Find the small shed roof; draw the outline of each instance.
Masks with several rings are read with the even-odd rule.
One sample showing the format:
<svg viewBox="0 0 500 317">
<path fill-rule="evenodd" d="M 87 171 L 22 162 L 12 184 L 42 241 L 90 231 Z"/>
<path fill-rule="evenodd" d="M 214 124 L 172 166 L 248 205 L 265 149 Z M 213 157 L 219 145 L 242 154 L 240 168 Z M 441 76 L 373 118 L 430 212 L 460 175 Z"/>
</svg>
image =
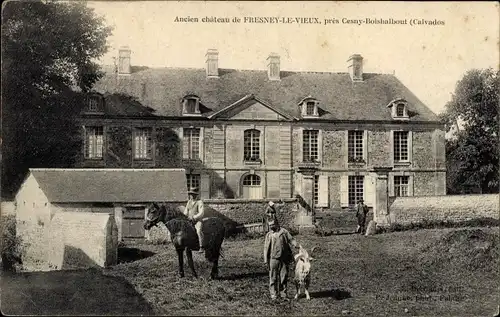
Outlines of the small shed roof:
<svg viewBox="0 0 500 317">
<path fill-rule="evenodd" d="M 187 185 L 185 169 L 29 169 L 50 202 L 66 203 L 85 202 L 119 202 L 126 203 L 172 201 L 187 200 Z"/>
</svg>

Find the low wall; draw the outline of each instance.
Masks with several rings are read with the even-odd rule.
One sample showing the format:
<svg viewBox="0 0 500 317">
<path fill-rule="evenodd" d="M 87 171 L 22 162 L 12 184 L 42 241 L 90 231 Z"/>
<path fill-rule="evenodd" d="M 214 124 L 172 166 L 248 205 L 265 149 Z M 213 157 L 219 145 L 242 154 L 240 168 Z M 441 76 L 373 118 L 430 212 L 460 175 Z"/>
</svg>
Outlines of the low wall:
<svg viewBox="0 0 500 317">
<path fill-rule="evenodd" d="M 205 217 L 218 217 L 224 220 L 228 234 L 234 233 L 238 228 L 245 224 L 261 223 L 265 216 L 265 211 L 269 200 L 226 199 L 203 199 L 205 208 Z M 278 221 L 285 227 L 289 228 L 295 226 L 297 217 L 299 210 L 298 199 L 283 199 L 284 204 L 281 204 L 277 211 Z M 163 227 L 151 229 L 149 233 L 149 240 L 154 241 L 159 241 L 164 239 L 165 231 Z M 167 208 L 174 208 L 183 211 L 187 202 L 185 201 L 166 203 Z"/>
<path fill-rule="evenodd" d="M 499 194 L 488 194 L 486 195 L 459 195 L 425 196 L 401 197 L 392 198 L 389 203 L 389 214 L 390 222 L 394 224 L 405 224 L 437 221 L 454 222 L 458 222 L 489 218 L 499 219 Z"/>
</svg>

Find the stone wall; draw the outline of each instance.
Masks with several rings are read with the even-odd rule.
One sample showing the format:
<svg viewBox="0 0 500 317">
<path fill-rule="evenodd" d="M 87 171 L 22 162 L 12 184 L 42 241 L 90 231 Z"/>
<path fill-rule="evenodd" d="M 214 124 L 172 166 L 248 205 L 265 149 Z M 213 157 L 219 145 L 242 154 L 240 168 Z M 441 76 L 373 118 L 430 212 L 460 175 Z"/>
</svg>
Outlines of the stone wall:
<svg viewBox="0 0 500 317">
<path fill-rule="evenodd" d="M 393 198 L 389 205 L 389 210 L 390 222 L 396 224 L 403 224 L 438 221 L 457 222 L 488 218 L 499 219 L 499 194 L 491 194 L 489 195 L 464 195 L 432 196 L 410 197 L 401 197 Z"/>
<path fill-rule="evenodd" d="M 264 220 L 268 200 L 223 199 L 211 199 L 204 200 L 205 212 L 205 217 L 218 217 L 224 220 L 225 225 L 229 235 L 237 232 L 237 228 L 245 224 L 260 223 Z M 287 228 L 296 227 L 300 208 L 297 199 L 283 199 L 284 204 L 277 210 L 278 219 L 281 225 Z M 156 241 L 164 239 L 167 231 L 162 224 L 159 228 L 155 228 L 146 233 L 149 240 Z M 167 208 L 172 208 L 183 212 L 186 202 L 172 202 L 167 204 Z"/>
<path fill-rule="evenodd" d="M 17 222 L 17 231 L 21 238 L 23 245 L 21 257 L 22 257 L 24 271 L 43 271 L 71 269 L 94 267 L 106 267 L 117 263 L 118 232 L 116 223 L 112 214 L 84 212 L 57 212 L 48 223 L 41 225 L 28 224 L 24 222 Z"/>
</svg>

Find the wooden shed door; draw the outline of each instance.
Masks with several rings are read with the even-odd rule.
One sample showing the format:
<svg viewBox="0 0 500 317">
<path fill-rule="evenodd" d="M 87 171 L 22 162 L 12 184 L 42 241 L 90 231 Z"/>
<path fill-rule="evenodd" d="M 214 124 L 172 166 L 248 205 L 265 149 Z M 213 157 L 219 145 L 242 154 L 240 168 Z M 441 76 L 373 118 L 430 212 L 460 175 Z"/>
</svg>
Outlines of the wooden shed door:
<svg viewBox="0 0 500 317">
<path fill-rule="evenodd" d="M 144 238 L 145 234 L 145 230 L 143 226 L 145 217 L 145 207 L 139 207 L 141 206 L 135 207 L 128 207 L 124 208 L 123 214 L 122 231 L 122 237 L 126 239 L 133 239 Z"/>
</svg>

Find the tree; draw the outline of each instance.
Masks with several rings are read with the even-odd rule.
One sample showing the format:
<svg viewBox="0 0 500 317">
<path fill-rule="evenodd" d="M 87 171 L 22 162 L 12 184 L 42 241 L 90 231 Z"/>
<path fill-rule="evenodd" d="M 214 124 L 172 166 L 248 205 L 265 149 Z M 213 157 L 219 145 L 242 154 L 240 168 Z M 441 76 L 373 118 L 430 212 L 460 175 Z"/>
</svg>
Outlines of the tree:
<svg viewBox="0 0 500 317">
<path fill-rule="evenodd" d="M 446 123 L 448 131 L 452 134 L 446 145 L 448 174 L 447 180 L 449 193 L 463 193 L 473 191 L 484 193 L 498 193 L 499 185 L 499 166 L 498 116 L 500 83 L 499 74 L 491 69 L 481 70 L 469 70 L 458 83 L 451 100 L 447 103 L 445 111 L 442 115 L 442 119 Z"/>
<path fill-rule="evenodd" d="M 78 127 L 75 120 L 81 109 L 82 103 L 79 94 L 90 90 L 92 86 L 102 75 L 96 62 L 107 50 L 106 41 L 112 30 L 105 25 L 103 18 L 95 15 L 92 9 L 87 7 L 84 2 L 28 1 L 11 1 L 3 5 L 2 16 L 2 164 L 2 195 L 9 195 L 16 191 L 29 167 L 66 167 L 70 165 L 81 142 L 78 137 Z"/>
</svg>

